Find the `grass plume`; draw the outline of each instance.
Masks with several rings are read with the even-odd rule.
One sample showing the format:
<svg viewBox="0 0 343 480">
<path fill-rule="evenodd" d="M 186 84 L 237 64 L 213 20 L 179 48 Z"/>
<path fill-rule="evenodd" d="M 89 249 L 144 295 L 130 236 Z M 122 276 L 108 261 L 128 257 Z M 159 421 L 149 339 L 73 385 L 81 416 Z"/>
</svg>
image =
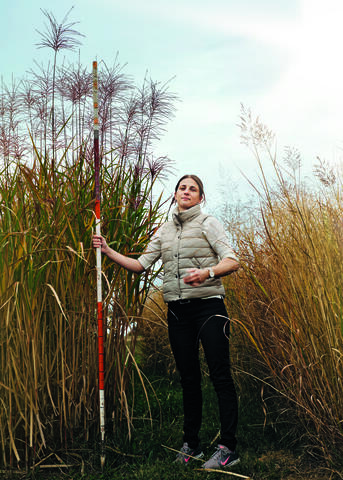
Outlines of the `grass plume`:
<svg viewBox="0 0 343 480">
<path fill-rule="evenodd" d="M 260 206 L 259 218 L 249 227 L 237 229 L 234 234 L 238 242 L 243 267 L 232 285 L 230 278 L 232 293 L 229 303 L 236 329 L 241 329 L 247 354 L 237 362 L 250 374 L 260 378 L 269 394 L 265 398 L 265 405 L 273 405 L 282 419 L 289 422 L 289 439 L 299 438 L 313 454 L 322 456 L 329 463 L 339 462 L 343 444 L 342 416 L 343 406 L 343 299 L 342 295 L 343 285 L 341 267 L 343 259 L 343 242 L 341 186 L 329 171 L 330 182 L 322 182 L 326 190 L 310 190 L 296 180 L 296 175 L 289 176 L 283 165 L 278 163 L 270 145 L 271 133 L 256 126 L 250 128 L 250 132 L 261 132 L 247 139 L 247 125 L 254 120 L 249 116 L 243 124 L 244 141 L 252 145 L 261 169 L 261 184 L 255 187 L 259 194 Z M 262 159 L 265 152 L 272 162 L 275 180 L 268 179 L 264 172 L 265 164 Z M 295 160 L 299 162 L 298 152 Z"/>
</svg>

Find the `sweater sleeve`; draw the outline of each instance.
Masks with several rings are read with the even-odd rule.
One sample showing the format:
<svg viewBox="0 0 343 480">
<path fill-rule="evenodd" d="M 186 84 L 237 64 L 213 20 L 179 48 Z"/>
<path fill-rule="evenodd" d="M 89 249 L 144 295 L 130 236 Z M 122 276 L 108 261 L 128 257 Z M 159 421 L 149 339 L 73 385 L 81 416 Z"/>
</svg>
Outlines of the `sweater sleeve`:
<svg viewBox="0 0 343 480">
<path fill-rule="evenodd" d="M 218 256 L 220 260 L 226 258 L 230 258 L 234 260 L 239 261 L 235 253 L 229 244 L 229 240 L 226 233 L 222 223 L 218 221 L 215 217 L 210 216 L 204 221 L 202 233 L 212 248 Z"/>
<path fill-rule="evenodd" d="M 160 229 L 152 236 L 148 245 L 142 255 L 137 259 L 142 266 L 146 270 L 159 259 L 161 255 Z"/>
</svg>

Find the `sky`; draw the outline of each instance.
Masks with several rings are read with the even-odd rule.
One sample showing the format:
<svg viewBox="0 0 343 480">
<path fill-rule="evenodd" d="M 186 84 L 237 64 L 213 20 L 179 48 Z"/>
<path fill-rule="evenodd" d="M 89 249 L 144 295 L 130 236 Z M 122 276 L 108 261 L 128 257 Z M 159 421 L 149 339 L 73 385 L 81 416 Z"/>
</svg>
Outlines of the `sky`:
<svg viewBox="0 0 343 480">
<path fill-rule="evenodd" d="M 250 188 L 245 176 L 253 178 L 258 169 L 253 155 L 240 141 L 239 119 L 241 103 L 276 133 L 278 158 L 282 158 L 286 146 L 298 149 L 301 154 L 304 174 L 310 172 L 318 156 L 332 164 L 339 164 L 342 155 L 343 75 L 342 59 L 343 31 L 341 24 L 343 16 L 343 0 L 183 0 L 96 0 L 75 0 L 71 3 L 64 0 L 13 0 L 9 2 L 2 0 L 0 10 L 3 21 L 0 36 L 1 75 L 7 83 L 11 81 L 11 75 L 21 79 L 35 62 L 43 63 L 52 58 L 51 51 L 35 47 L 40 38 L 36 30 L 44 30 L 45 19 L 40 9 L 51 11 L 59 22 L 73 5 L 74 7 L 67 20 L 80 22 L 76 28 L 86 36 L 82 39 L 81 62 L 92 67 L 92 60 L 97 59 L 112 64 L 118 51 L 120 64 L 125 64 L 124 72 L 133 76 L 137 84 L 142 84 L 145 75 L 163 83 L 170 80 L 170 89 L 180 97 L 175 116 L 167 126 L 167 131 L 156 147 L 156 155 L 168 155 L 175 163 L 175 174 L 165 186 L 172 190 L 178 177 L 186 173 L 196 173 L 204 180 L 207 197 L 214 199 L 219 188 L 246 194 Z"/>
</svg>

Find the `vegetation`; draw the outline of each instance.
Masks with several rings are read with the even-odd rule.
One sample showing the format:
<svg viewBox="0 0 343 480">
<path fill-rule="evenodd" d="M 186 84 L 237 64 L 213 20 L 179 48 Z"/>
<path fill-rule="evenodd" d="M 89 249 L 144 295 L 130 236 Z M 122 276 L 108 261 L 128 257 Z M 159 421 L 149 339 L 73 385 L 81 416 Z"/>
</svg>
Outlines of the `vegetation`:
<svg viewBox="0 0 343 480">
<path fill-rule="evenodd" d="M 55 191 L 48 172 L 41 165 L 31 169 L 21 166 L 14 172 L 10 184 L 7 176 L 0 181 L 1 208 L 0 225 L 1 264 L 0 313 L 1 317 L 0 396 L 1 400 L 0 419 L 1 452 L 3 465 L 29 464 L 55 445 L 69 446 L 77 435 L 88 438 L 97 422 L 97 345 L 94 255 L 90 246 L 94 216 L 92 212 L 93 196 L 92 168 L 81 158 L 75 166 L 63 169 L 55 177 Z M 106 380 L 107 418 L 113 418 L 113 427 L 125 419 L 130 424 L 131 411 L 125 393 L 130 382 L 136 339 L 135 320 L 154 276 L 146 276 L 141 279 L 116 268 L 109 262 L 104 262 L 103 270 L 106 283 L 105 313 L 106 323 Z M 111 173 L 104 169 L 102 179 L 104 225 L 103 230 L 118 250 L 138 253 L 142 251 L 153 230 L 160 220 L 160 200 L 151 198 L 154 181 L 149 174 L 138 176 L 135 168 L 127 168 L 125 172 L 118 164 Z"/>
<path fill-rule="evenodd" d="M 296 180 L 294 164 L 299 160 L 298 155 L 293 155 L 293 164 L 289 156 L 284 166 L 277 162 L 273 149 L 273 135 L 258 119 L 253 120 L 249 111 L 243 111 L 241 128 L 244 142 L 253 149 L 261 169 L 261 185 L 258 189 L 260 200 L 259 213 L 249 227 L 237 229 L 234 233 L 239 246 L 239 253 L 243 267 L 236 277 L 229 301 L 233 321 L 240 329 L 244 355 L 238 351 L 236 359 L 242 376 L 247 374 L 261 381 L 263 408 L 274 410 L 274 420 L 277 424 L 288 423 L 288 440 L 291 445 L 300 442 L 303 447 L 316 458 L 321 457 L 329 466 L 341 465 L 341 454 L 343 447 L 343 387 L 342 383 L 343 373 L 342 357 L 343 353 L 343 280 L 341 268 L 343 257 L 342 200 L 340 178 L 322 165 L 317 166 L 316 172 L 323 186 L 320 190 L 311 190 Z M 265 152 L 272 162 L 274 170 L 274 180 L 267 180 L 264 170 Z"/>
<path fill-rule="evenodd" d="M 78 44 L 79 33 L 72 28 L 76 23 L 66 23 L 67 15 L 59 25 L 52 13 L 42 11 L 48 20 L 47 31 L 41 35 L 39 46 L 52 48 L 54 52 L 53 68 L 37 66 L 24 81 L 14 82 L 10 88 L 2 84 L 0 125 L 1 131 L 0 154 L 3 165 L 0 178 L 0 276 L 0 464 L 5 468 L 17 467 L 26 469 L 60 447 L 67 449 L 80 440 L 96 439 L 98 422 L 97 343 L 94 257 L 91 240 L 94 218 L 93 210 L 94 184 L 92 136 L 92 95 L 91 67 L 57 66 L 57 54 L 60 49 L 71 49 Z M 111 70 L 104 65 L 99 70 L 99 114 L 101 125 L 100 139 L 102 166 L 101 180 L 103 232 L 111 245 L 125 254 L 139 255 L 163 217 L 162 200 L 156 193 L 157 182 L 163 178 L 171 165 L 167 158 L 153 158 L 153 145 L 173 111 L 174 97 L 165 85 L 145 80 L 142 88 L 136 87 L 122 72 L 117 62 Z M 109 420 L 108 430 L 114 429 L 126 422 L 130 433 L 133 410 L 128 396 L 132 383 L 132 370 L 137 368 L 134 354 L 137 340 L 136 318 L 157 272 L 139 278 L 115 267 L 112 262 L 103 262 L 106 334 L 106 416 Z"/>
<path fill-rule="evenodd" d="M 241 392 L 240 401 L 239 450 L 241 462 L 227 472 L 217 473 L 209 473 L 201 471 L 203 460 L 196 461 L 187 468 L 173 464 L 176 454 L 175 449 L 182 445 L 182 413 L 180 406 L 182 401 L 180 385 L 177 376 L 154 376 L 153 371 L 146 371 L 150 380 L 150 411 L 145 400 L 145 393 L 139 382 L 137 386 L 135 408 L 136 414 L 132 421 L 134 434 L 130 441 L 124 424 L 120 431 L 109 433 L 106 440 L 106 460 L 104 470 L 100 470 L 99 453 L 99 445 L 92 439 L 88 442 L 79 443 L 68 449 L 57 449 L 24 477 L 39 480 L 51 479 L 60 480 L 102 479 L 127 480 L 169 480 L 210 478 L 217 480 L 247 478 L 258 480 L 339 480 L 341 476 L 314 459 L 309 460 L 301 448 L 290 447 L 287 439 L 283 440 L 279 432 L 271 424 L 264 426 L 264 413 L 261 407 L 259 387 L 257 382 L 250 383 L 249 390 Z M 202 432 L 203 448 L 207 459 L 214 451 L 218 433 L 218 414 L 215 393 L 205 373 L 203 385 L 205 406 Z M 150 414 L 153 420 L 151 425 Z"/>
<path fill-rule="evenodd" d="M 60 24 L 51 12 L 42 10 L 47 22 L 44 31 L 38 31 L 40 39 L 36 47 L 52 49 L 53 55 L 53 64 L 44 65 L 35 64 L 26 77 L 19 80 L 13 79 L 11 85 L 1 82 L 0 99 L 0 159 L 4 166 L 4 173 L 9 175 L 11 166 L 18 161 L 31 164 L 36 153 L 32 145 L 32 139 L 36 149 L 43 161 L 48 163 L 50 172 L 54 172 L 58 154 L 63 164 L 72 165 L 78 161 L 79 156 L 91 157 L 93 118 L 92 85 L 92 65 L 83 66 L 79 59 L 76 64 L 68 61 L 68 56 L 59 66 L 57 53 L 61 51 L 72 52 L 81 42 L 82 35 L 75 28 L 76 22 L 67 23 L 71 8 Z M 145 77 L 141 86 L 137 86 L 131 77 L 124 73 L 124 68 L 116 57 L 111 67 L 103 61 L 98 62 L 99 115 L 100 137 L 100 154 L 106 167 L 118 162 L 135 164 L 139 169 L 150 168 L 152 174 L 161 173 L 164 166 L 163 176 L 167 174 L 170 163 L 166 157 L 154 158 L 153 146 L 163 132 L 166 124 L 173 115 L 176 96 L 168 89 L 168 82 L 162 84 Z"/>
<path fill-rule="evenodd" d="M 169 468 L 177 447 L 181 445 L 181 393 L 167 338 L 165 307 L 159 292 L 153 289 L 157 271 L 138 277 L 119 269 L 105 259 L 103 264 L 106 332 L 106 469 L 99 474 L 96 314 L 94 255 L 90 245 L 94 220 L 93 209 L 92 123 L 90 67 L 57 65 L 57 54 L 61 48 L 69 50 L 78 45 L 80 35 L 67 20 L 69 11 L 60 26 L 51 13 L 43 11 L 49 25 L 38 45 L 54 50 L 53 67 L 36 66 L 27 79 L 2 87 L 0 117 L 0 155 L 3 166 L 0 177 L 0 463 L 5 472 L 25 472 L 38 478 L 53 477 L 46 464 L 58 465 L 68 478 L 173 479 L 208 475 L 195 469 Z M 299 153 L 288 148 L 284 165 L 276 161 L 273 133 L 243 108 L 241 120 L 242 141 L 252 150 L 261 169 L 261 184 L 251 186 L 259 193 L 260 207 L 245 219 L 225 218 L 242 263 L 242 270 L 226 280 L 227 302 L 232 321 L 232 361 L 240 402 L 239 447 L 242 461 L 232 473 L 256 479 L 342 479 L 343 419 L 343 368 L 342 201 L 340 177 L 320 162 L 316 171 L 323 188 L 310 189 L 299 180 Z M 165 85 L 145 80 L 139 89 L 123 72 L 117 61 L 110 69 L 104 63 L 99 73 L 102 174 L 102 230 L 111 246 L 125 254 L 139 255 L 164 216 L 163 199 L 156 195 L 156 185 L 170 169 L 169 159 L 153 157 L 153 146 L 173 112 L 175 98 Z M 216 404 L 204 363 L 205 414 L 203 432 L 205 452 L 210 456 L 218 434 Z M 266 171 L 266 159 L 273 165 L 273 181 Z M 223 478 L 225 474 L 212 474 L 212 478 Z"/>
</svg>

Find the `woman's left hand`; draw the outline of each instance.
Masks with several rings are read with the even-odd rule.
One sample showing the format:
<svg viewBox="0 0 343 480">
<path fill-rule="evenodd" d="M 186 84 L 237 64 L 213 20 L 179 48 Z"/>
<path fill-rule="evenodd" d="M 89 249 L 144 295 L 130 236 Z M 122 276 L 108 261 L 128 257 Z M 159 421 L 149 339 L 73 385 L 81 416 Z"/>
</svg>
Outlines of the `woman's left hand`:
<svg viewBox="0 0 343 480">
<path fill-rule="evenodd" d="M 188 273 L 183 279 L 184 283 L 193 286 L 198 286 L 202 284 L 208 278 L 209 274 L 208 270 L 206 269 L 201 269 L 191 268 L 193 269 L 188 269 Z"/>
</svg>

